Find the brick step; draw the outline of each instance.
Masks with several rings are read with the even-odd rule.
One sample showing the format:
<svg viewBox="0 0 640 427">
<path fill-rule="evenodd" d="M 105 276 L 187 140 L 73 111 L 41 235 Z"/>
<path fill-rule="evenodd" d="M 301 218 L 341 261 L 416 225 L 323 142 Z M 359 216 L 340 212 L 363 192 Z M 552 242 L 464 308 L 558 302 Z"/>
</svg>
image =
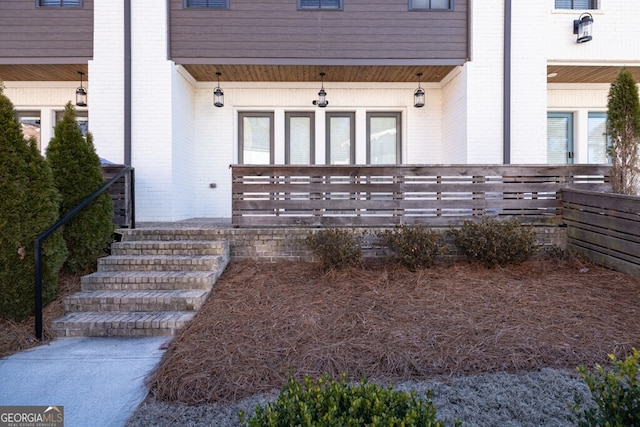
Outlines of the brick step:
<svg viewBox="0 0 640 427">
<path fill-rule="evenodd" d="M 228 253 L 228 242 L 224 241 L 183 240 L 175 241 L 164 241 L 139 240 L 135 241 L 124 241 L 113 243 L 111 247 L 111 255 L 187 255 L 191 256 L 214 255 L 220 255 Z"/>
<path fill-rule="evenodd" d="M 103 313 L 88 312 L 76 313 L 70 313 L 54 321 L 52 327 L 54 333 L 59 337 L 101 337 L 118 336 L 129 337 L 152 336 L 172 336 L 195 316 L 195 312 L 169 312 Z"/>
<path fill-rule="evenodd" d="M 162 229 L 141 228 L 137 229 L 123 229 L 118 231 L 122 237 L 122 241 L 141 241 L 145 240 L 156 241 L 216 241 L 224 240 L 226 231 L 218 229 Z"/>
<path fill-rule="evenodd" d="M 222 271 L 207 271 L 209 272 L 191 271 L 184 272 L 178 271 L 166 271 L 162 272 L 150 271 L 142 271 L 138 272 L 128 271 L 121 271 L 119 272 L 96 272 L 81 278 L 81 290 L 86 291 L 109 290 L 127 290 L 131 291 L 144 290 L 180 290 L 197 289 L 210 290 Z"/>
<path fill-rule="evenodd" d="M 194 311 L 199 309 L 206 300 L 210 291 L 202 290 L 175 290 L 173 291 L 98 291 L 80 292 L 65 298 L 64 305 L 65 312 L 142 312 L 165 311 Z"/>
<path fill-rule="evenodd" d="M 220 255 L 192 256 L 170 255 L 147 255 L 137 256 L 116 255 L 98 259 L 98 271 L 102 272 L 113 271 L 210 271 L 217 270 L 224 262 L 224 256 Z"/>
</svg>

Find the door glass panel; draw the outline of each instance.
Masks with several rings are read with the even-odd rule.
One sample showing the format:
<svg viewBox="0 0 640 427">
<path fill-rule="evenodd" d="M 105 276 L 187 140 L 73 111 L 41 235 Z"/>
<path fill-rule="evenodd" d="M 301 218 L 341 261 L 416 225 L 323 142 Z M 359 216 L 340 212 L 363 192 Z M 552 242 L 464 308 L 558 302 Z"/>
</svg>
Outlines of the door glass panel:
<svg viewBox="0 0 640 427">
<path fill-rule="evenodd" d="M 368 164 L 394 164 L 399 163 L 399 158 L 398 154 L 399 144 L 398 118 L 395 114 L 391 116 L 369 116 L 369 141 Z"/>
<path fill-rule="evenodd" d="M 610 163 L 610 159 L 608 155 L 608 139 L 605 134 L 606 130 L 607 117 L 606 113 L 588 113 L 588 163 L 593 164 L 603 164 Z"/>
<path fill-rule="evenodd" d="M 242 116 L 241 162 L 244 164 L 268 164 L 272 163 L 271 142 L 271 116 Z"/>
<path fill-rule="evenodd" d="M 302 113 L 305 115 L 299 115 L 299 113 L 286 113 L 287 126 L 286 135 L 286 144 L 287 149 L 286 156 L 286 164 L 313 164 L 313 151 L 314 150 L 313 137 L 314 130 L 313 125 L 313 113 Z"/>
<path fill-rule="evenodd" d="M 24 138 L 27 139 L 34 138 L 36 141 L 39 150 L 41 146 L 41 119 L 39 111 L 20 111 L 15 114 L 21 126 Z"/>
<path fill-rule="evenodd" d="M 328 143 L 328 163 L 333 165 L 346 164 L 352 164 L 354 151 L 353 140 L 354 134 L 353 123 L 354 121 L 352 112 L 345 115 L 338 115 L 334 112 L 332 115 L 327 114 L 329 132 L 328 133 L 329 140 Z"/>
<path fill-rule="evenodd" d="M 572 153 L 573 113 L 548 113 L 547 124 L 547 164 L 563 164 L 572 163 Z"/>
</svg>

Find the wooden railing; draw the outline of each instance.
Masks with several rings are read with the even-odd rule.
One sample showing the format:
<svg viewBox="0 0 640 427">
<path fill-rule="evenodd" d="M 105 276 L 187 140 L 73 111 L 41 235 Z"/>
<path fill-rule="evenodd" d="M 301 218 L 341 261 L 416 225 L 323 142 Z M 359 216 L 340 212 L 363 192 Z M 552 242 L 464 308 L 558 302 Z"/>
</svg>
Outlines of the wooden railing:
<svg viewBox="0 0 640 427">
<path fill-rule="evenodd" d="M 636 276 L 640 276 L 640 197 L 606 193 L 597 193 L 588 191 L 566 190 L 563 193 L 563 217 L 567 227 L 568 247 L 573 251 L 584 255 L 594 262 Z"/>
<path fill-rule="evenodd" d="M 125 169 L 129 170 L 108 189 L 113 202 L 113 223 L 118 228 L 135 228 L 135 177 L 133 168 L 127 168 L 125 165 L 111 164 L 101 166 L 102 174 L 105 180 L 109 180 Z"/>
<path fill-rule="evenodd" d="M 459 224 L 464 220 L 484 216 L 515 216 L 523 222 L 537 224 L 561 223 L 561 190 L 568 188 L 602 191 L 609 189 L 608 178 L 610 167 L 605 165 L 565 165 L 561 166 L 505 165 L 461 165 L 445 166 L 413 165 L 379 166 L 338 166 L 232 165 L 232 223 L 235 227 L 278 226 L 386 226 L 417 223 L 433 226 L 449 226 Z"/>
</svg>

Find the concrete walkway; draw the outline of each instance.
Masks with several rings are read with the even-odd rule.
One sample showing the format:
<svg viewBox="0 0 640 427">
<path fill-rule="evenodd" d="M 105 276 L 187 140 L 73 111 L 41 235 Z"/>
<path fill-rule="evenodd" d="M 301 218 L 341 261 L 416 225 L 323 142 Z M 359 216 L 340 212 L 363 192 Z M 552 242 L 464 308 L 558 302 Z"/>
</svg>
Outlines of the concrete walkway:
<svg viewBox="0 0 640 427">
<path fill-rule="evenodd" d="M 0 406 L 64 406 L 65 427 L 107 426 L 123 426 L 139 404 L 146 396 L 147 390 L 144 384 L 145 377 L 158 363 L 164 351 L 160 347 L 172 337 L 115 338 L 64 338 L 8 357 L 0 360 Z"/>
</svg>

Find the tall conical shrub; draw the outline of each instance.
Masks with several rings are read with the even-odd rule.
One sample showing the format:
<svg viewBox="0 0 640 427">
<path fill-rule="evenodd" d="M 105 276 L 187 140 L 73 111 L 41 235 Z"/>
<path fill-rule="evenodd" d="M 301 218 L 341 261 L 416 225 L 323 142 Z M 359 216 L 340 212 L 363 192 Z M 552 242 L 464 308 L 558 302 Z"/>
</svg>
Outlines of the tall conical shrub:
<svg viewBox="0 0 640 427">
<path fill-rule="evenodd" d="M 51 169 L 37 149 L 35 140 L 25 141 L 20 125 L 16 119 L 13 104 L 4 94 L 0 84 L 0 316 L 20 321 L 33 314 L 35 285 L 34 274 L 34 239 L 58 220 L 60 196 L 55 186 Z M 55 233 L 44 241 L 42 253 L 43 303 L 46 304 L 54 299 L 57 289 L 57 276 L 66 256 L 66 249 L 61 233 Z"/>
<path fill-rule="evenodd" d="M 47 147 L 46 155 L 53 172 L 56 185 L 62 197 L 60 212 L 61 217 L 67 214 L 105 183 L 100 168 L 100 160 L 95 150 L 90 132 L 84 137 L 81 130 L 77 124 L 75 111 L 72 105 L 67 103 L 63 118 L 55 125 L 54 136 Z M 113 205 L 109 192 L 104 192 L 74 217 L 64 228 L 64 237 L 69 251 L 69 255 L 65 264 L 65 269 L 74 273 L 82 271 L 95 264 L 98 258 L 105 255 L 109 245 L 112 241 L 114 229 L 112 220 L 113 214 Z"/>
<path fill-rule="evenodd" d="M 612 161 L 611 181 L 613 192 L 623 194 L 633 195 L 637 194 L 640 181 L 640 168 L 638 154 L 638 147 L 640 143 L 640 103 L 637 84 L 629 71 L 622 69 L 611 86 L 608 96 L 608 111 L 607 134 L 611 139 L 610 153 Z"/>
</svg>

